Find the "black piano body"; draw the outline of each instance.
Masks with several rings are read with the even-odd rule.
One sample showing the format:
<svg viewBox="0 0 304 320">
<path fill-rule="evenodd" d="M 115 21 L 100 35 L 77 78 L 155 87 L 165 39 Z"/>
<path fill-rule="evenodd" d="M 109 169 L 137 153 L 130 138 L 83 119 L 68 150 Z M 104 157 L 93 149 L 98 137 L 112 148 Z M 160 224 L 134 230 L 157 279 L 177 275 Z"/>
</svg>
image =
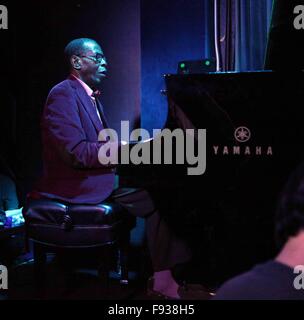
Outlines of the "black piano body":
<svg viewBox="0 0 304 320">
<path fill-rule="evenodd" d="M 175 129 L 206 129 L 206 170 L 203 175 L 189 176 L 186 172 L 187 165 L 148 165 L 123 167 L 120 171 L 123 177 L 128 176 L 133 185 L 145 187 L 151 191 L 159 205 L 167 212 L 166 217 L 179 234 L 189 241 L 194 253 L 197 268 L 193 275 L 196 279 L 201 276 L 202 281 L 212 281 L 217 284 L 232 276 L 246 270 L 255 264 L 273 257 L 277 251 L 274 239 L 274 222 L 277 199 L 290 173 L 304 158 L 304 127 L 301 115 L 304 102 L 304 77 L 302 72 L 285 73 L 269 72 L 248 72 L 244 73 L 223 73 L 165 76 L 166 94 L 168 101 L 168 117 L 164 128 Z"/>
</svg>

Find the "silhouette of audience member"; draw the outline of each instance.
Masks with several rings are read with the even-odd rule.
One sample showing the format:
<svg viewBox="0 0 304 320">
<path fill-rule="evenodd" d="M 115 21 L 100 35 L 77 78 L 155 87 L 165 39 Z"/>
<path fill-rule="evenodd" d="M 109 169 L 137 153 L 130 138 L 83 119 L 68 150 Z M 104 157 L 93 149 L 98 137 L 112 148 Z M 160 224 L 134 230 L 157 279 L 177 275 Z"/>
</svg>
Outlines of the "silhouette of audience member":
<svg viewBox="0 0 304 320">
<path fill-rule="evenodd" d="M 4 211 L 18 209 L 19 207 L 19 203 L 17 193 L 16 185 L 15 181 L 16 179 L 14 174 L 7 163 L 7 162 L 4 157 L 0 154 L 0 210 Z"/>
<path fill-rule="evenodd" d="M 18 209 L 19 205 L 18 199 L 17 196 L 16 187 L 14 181 L 8 176 L 0 173 L 0 209 L 4 211 Z"/>
<path fill-rule="evenodd" d="M 20 204 L 18 197 L 16 177 L 15 175 L 8 165 L 4 157 L 0 153 L 0 228 L 7 227 L 13 227 L 18 226 L 24 223 L 24 219 L 22 215 L 22 208 L 19 208 Z"/>
<path fill-rule="evenodd" d="M 253 267 L 251 270 L 224 283 L 215 296 L 213 300 L 304 300 L 304 163 L 302 163 L 291 175 L 281 195 L 278 203 L 275 228 L 276 232 L 276 238 L 279 249 L 279 253 L 275 259 L 266 262 Z"/>
</svg>

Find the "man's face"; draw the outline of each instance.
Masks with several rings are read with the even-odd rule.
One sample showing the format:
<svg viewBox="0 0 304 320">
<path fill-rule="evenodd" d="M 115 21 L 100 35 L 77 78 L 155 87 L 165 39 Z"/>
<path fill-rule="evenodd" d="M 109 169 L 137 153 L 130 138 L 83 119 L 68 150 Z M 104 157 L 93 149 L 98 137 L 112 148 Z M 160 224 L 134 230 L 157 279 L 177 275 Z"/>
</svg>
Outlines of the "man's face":
<svg viewBox="0 0 304 320">
<path fill-rule="evenodd" d="M 83 81 L 91 87 L 98 87 L 101 81 L 106 75 L 107 69 L 106 70 L 107 63 L 101 48 L 97 43 L 93 42 L 87 42 L 84 47 L 85 49 L 79 57 L 81 60 L 81 67 L 79 73 Z"/>
</svg>

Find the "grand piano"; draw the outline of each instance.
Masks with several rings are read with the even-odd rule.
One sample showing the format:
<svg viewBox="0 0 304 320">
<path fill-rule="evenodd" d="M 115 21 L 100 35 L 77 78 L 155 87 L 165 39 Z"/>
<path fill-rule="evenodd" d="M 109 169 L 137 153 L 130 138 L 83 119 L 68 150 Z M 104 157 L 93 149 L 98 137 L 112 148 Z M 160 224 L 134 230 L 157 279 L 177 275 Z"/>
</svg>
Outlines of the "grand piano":
<svg viewBox="0 0 304 320">
<path fill-rule="evenodd" d="M 304 101 L 304 78 L 302 72 L 284 73 L 265 71 L 263 72 L 229 73 L 220 73 L 165 76 L 166 95 L 168 103 L 168 116 L 165 127 L 171 129 L 207 129 L 207 153 L 206 170 L 203 175 L 192 176 L 186 175 L 185 165 L 159 165 L 121 166 L 120 173 L 123 181 L 149 189 L 164 212 L 168 221 L 182 237 L 188 240 L 193 249 L 198 273 L 193 276 L 219 284 L 228 278 L 246 270 L 255 264 L 273 257 L 276 252 L 274 237 L 274 221 L 277 199 L 290 173 L 304 158 L 304 127 L 301 115 Z"/>
</svg>

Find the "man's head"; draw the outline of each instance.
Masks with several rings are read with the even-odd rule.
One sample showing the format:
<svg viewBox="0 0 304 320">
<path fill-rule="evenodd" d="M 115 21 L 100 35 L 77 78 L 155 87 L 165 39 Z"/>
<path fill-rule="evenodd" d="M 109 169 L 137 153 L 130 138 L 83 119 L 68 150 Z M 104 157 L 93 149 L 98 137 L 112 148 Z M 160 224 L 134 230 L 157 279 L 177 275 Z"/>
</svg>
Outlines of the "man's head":
<svg viewBox="0 0 304 320">
<path fill-rule="evenodd" d="M 78 77 L 88 85 L 92 88 L 96 88 L 100 83 L 102 78 L 106 77 L 106 68 L 107 64 L 103 52 L 101 48 L 96 41 L 91 39 L 85 38 L 79 38 L 71 41 L 66 47 L 64 51 L 65 55 L 70 67 L 71 73 Z"/>
<path fill-rule="evenodd" d="M 282 193 L 278 204 L 276 220 L 276 236 L 279 247 L 282 247 L 287 241 L 290 237 L 297 236 L 299 232 L 304 230 L 304 163 L 302 163 L 290 176 L 288 181 Z"/>
</svg>

